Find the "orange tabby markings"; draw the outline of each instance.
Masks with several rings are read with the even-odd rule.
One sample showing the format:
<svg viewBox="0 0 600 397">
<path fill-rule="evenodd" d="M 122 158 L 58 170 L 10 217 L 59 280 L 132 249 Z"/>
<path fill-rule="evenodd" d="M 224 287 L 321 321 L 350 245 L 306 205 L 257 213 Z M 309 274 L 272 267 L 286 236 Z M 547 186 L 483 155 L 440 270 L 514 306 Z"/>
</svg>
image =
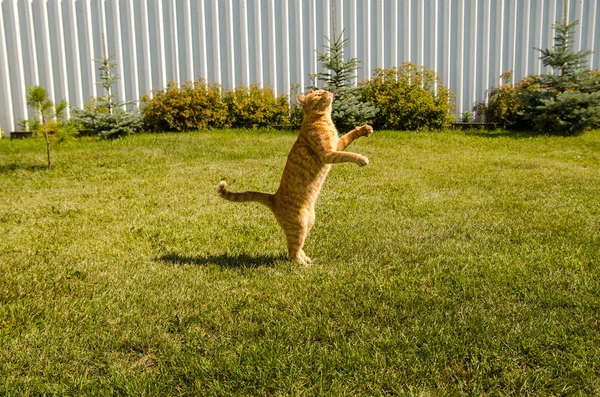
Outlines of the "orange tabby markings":
<svg viewBox="0 0 600 397">
<path fill-rule="evenodd" d="M 303 109 L 303 122 L 299 135 L 290 152 L 282 176 L 280 186 L 275 194 L 252 192 L 233 193 L 226 190 L 226 182 L 221 181 L 217 188 L 218 193 L 227 200 L 237 202 L 245 202 L 252 201 L 262 203 L 271 209 L 285 234 L 289 256 L 298 263 L 306 266 L 312 263 L 303 250 L 304 243 L 315 221 L 315 203 L 332 163 L 351 162 L 363 167 L 369 163 L 368 158 L 359 154 L 342 151 L 354 140 L 363 136 L 369 136 L 373 130 L 371 126 L 365 125 L 356 128 L 340 139 L 331 118 L 331 105 L 333 101 L 333 94 L 323 90 L 316 90 L 305 96 L 298 94 L 296 98 L 298 103 Z"/>
</svg>

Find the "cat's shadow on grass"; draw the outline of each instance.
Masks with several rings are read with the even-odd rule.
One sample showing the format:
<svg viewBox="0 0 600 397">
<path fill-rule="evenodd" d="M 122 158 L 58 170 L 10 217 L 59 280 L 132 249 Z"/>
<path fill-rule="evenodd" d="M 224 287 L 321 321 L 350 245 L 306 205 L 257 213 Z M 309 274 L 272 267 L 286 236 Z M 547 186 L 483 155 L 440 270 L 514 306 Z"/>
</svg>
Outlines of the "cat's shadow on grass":
<svg viewBox="0 0 600 397">
<path fill-rule="evenodd" d="M 183 255 L 178 253 L 167 253 L 158 258 L 160 261 L 170 263 L 176 265 L 192 265 L 201 266 L 216 265 L 225 268 L 232 268 L 230 269 L 242 268 L 273 267 L 276 262 L 288 260 L 286 255 L 251 255 L 243 253 L 239 254 L 229 254 L 198 256 Z"/>
</svg>

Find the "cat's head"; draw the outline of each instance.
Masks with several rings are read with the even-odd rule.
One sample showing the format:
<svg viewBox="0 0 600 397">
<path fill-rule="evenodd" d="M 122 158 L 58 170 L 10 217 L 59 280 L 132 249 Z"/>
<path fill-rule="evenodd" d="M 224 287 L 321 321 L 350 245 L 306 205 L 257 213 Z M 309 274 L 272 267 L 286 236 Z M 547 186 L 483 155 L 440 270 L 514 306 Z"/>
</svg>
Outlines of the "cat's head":
<svg viewBox="0 0 600 397">
<path fill-rule="evenodd" d="M 310 111 L 322 112 L 323 111 L 331 110 L 331 105 L 333 101 L 334 94 L 330 92 L 320 89 L 309 92 L 306 96 L 299 94 L 296 95 L 296 100 L 298 104 L 302 107 L 305 112 Z"/>
</svg>

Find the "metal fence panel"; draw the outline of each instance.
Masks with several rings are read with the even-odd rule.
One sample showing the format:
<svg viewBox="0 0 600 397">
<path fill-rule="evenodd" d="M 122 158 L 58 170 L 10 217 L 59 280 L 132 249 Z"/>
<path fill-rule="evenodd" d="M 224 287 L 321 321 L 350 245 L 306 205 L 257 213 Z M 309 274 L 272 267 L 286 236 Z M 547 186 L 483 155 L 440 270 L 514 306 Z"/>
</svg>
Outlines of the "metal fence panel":
<svg viewBox="0 0 600 397">
<path fill-rule="evenodd" d="M 500 74 L 512 69 L 516 81 L 529 74 L 545 73 L 536 48 L 552 47 L 554 34 L 552 23 L 563 18 L 564 1 L 567 1 L 568 20 L 580 20 L 575 41 L 576 49 L 591 49 L 590 67 L 600 68 L 600 7 L 597 0 L 0 0 L 0 126 L 7 133 L 17 128 L 19 122 L 32 116 L 26 105 L 26 87 L 40 84 L 46 88 L 53 100 L 67 99 L 71 107 L 81 108 L 87 100 L 102 93 L 96 84 L 98 77 L 97 65 L 92 60 L 102 58 L 104 45 L 115 58 L 121 78 L 113 89 L 120 100 L 138 100 L 140 96 L 165 87 L 170 80 L 180 83 L 201 77 L 230 89 L 241 84 L 269 85 L 279 94 L 289 94 L 292 85 L 299 85 L 301 90 L 311 83 L 310 75 L 321 71 L 316 51 L 323 51 L 327 36 L 332 39 L 334 28 L 349 38 L 346 56 L 357 57 L 361 62 L 357 79 L 369 78 L 375 68 L 398 66 L 405 61 L 423 65 L 437 72 L 456 95 L 456 114 L 472 110 L 474 105 L 485 99 L 490 88 L 500 83 Z"/>
</svg>

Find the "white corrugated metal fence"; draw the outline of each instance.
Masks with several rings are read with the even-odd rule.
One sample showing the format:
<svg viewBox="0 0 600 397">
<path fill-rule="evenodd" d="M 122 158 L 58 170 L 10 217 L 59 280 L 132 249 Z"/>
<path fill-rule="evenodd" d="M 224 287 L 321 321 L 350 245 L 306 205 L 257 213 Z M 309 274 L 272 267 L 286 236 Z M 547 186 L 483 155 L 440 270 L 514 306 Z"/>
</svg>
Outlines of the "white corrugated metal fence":
<svg viewBox="0 0 600 397">
<path fill-rule="evenodd" d="M 397 66 L 406 61 L 423 65 L 437 72 L 457 96 L 457 114 L 471 110 L 474 105 L 485 98 L 490 87 L 499 84 L 501 73 L 512 70 L 517 81 L 528 74 L 544 72 L 536 48 L 551 48 L 554 35 L 552 23 L 563 18 L 564 1 L 567 1 L 568 20 L 580 19 L 575 42 L 576 49 L 593 49 L 590 65 L 597 69 L 600 65 L 600 6 L 597 0 L 201 0 L 0 0 L 0 126 L 6 132 L 14 130 L 19 121 L 31 117 L 25 102 L 27 87 L 39 84 L 47 88 L 53 100 L 66 99 L 72 107 L 80 108 L 89 98 L 98 95 L 96 59 L 101 58 L 104 36 L 110 55 L 114 53 L 121 78 L 114 88 L 120 100 L 134 100 L 156 88 L 164 88 L 169 80 L 183 82 L 201 77 L 229 88 L 242 84 L 271 85 L 277 93 L 288 94 L 293 83 L 305 87 L 310 84 L 309 75 L 321 70 L 315 50 L 323 50 L 325 36 L 332 37 L 333 24 L 349 38 L 348 55 L 360 59 L 359 79 L 368 78 L 374 68 Z"/>
</svg>

